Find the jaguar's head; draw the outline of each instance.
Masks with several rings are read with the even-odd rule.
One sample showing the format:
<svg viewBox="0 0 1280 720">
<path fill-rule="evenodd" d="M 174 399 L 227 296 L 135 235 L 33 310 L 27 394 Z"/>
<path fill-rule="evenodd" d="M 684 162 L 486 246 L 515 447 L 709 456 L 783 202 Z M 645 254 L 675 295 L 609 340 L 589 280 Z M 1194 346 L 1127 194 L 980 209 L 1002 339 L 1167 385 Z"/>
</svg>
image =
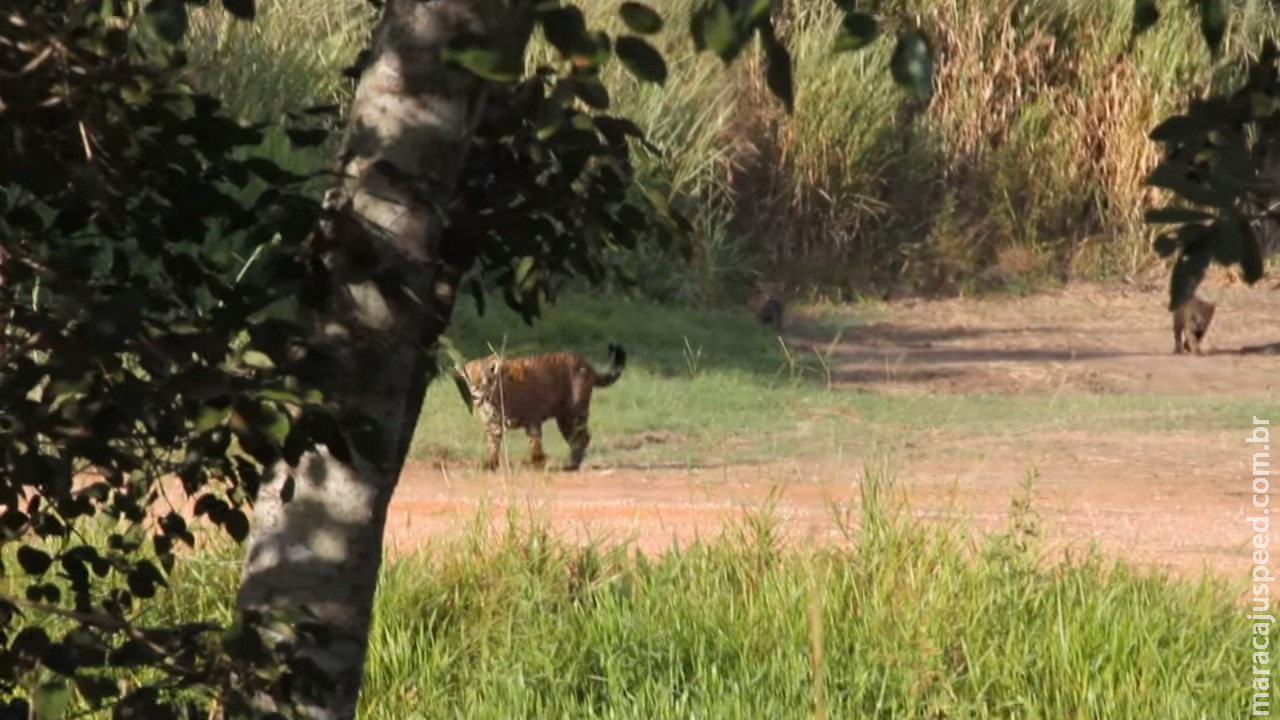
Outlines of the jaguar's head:
<svg viewBox="0 0 1280 720">
<path fill-rule="evenodd" d="M 473 360 L 464 367 L 464 377 L 469 387 L 473 402 L 480 402 L 491 396 L 498 383 L 502 360 L 496 354 L 487 357 Z"/>
</svg>

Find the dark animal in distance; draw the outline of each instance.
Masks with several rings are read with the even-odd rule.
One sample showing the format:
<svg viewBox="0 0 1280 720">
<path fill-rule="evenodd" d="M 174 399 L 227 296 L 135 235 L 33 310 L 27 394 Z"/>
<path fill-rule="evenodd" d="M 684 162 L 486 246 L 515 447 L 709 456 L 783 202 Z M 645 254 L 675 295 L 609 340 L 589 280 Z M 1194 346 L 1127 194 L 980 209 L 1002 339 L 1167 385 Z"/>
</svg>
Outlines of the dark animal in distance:
<svg viewBox="0 0 1280 720">
<path fill-rule="evenodd" d="M 1216 305 L 1194 295 L 1175 310 L 1173 316 L 1173 330 L 1175 341 L 1175 353 L 1180 354 L 1187 353 L 1202 354 L 1200 344 L 1207 332 L 1216 311 Z"/>
<path fill-rule="evenodd" d="M 785 308 L 783 297 L 786 286 L 782 283 L 760 283 L 757 288 L 757 292 L 753 302 L 755 316 L 760 323 L 774 328 L 776 332 L 782 333 Z"/>
</svg>

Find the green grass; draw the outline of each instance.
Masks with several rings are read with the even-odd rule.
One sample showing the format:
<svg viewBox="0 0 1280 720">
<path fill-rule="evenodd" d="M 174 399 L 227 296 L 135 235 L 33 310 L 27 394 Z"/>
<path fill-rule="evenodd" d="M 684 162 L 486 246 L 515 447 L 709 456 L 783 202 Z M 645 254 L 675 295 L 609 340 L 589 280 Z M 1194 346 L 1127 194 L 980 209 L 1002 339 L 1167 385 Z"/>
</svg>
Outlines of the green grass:
<svg viewBox="0 0 1280 720">
<path fill-rule="evenodd" d="M 826 382 L 833 358 L 787 346 L 745 312 L 682 309 L 640 301 L 569 295 L 551 308 L 543 321 L 530 328 L 504 307 L 491 304 L 480 318 L 469 301 L 460 306 L 449 335 L 467 358 L 488 354 L 490 347 L 514 356 L 561 349 L 579 352 L 603 366 L 608 342 L 619 341 L 629 350 L 628 367 L 620 382 L 595 394 L 592 406 L 593 444 L 588 458 L 615 466 L 645 467 L 677 465 L 699 466 L 725 459 L 749 464 L 784 457 L 865 451 L 884 438 L 926 431 L 942 436 L 1034 439 L 1048 430 L 1153 433 L 1183 430 L 1222 431 L 1238 428 L 1242 416 L 1280 412 L 1280 405 L 1248 395 L 1078 395 L 921 394 L 904 396 L 833 389 Z M 484 453 L 481 420 L 469 414 L 450 378 L 438 378 L 430 390 L 411 450 L 412 459 L 473 462 Z M 878 310 L 854 308 L 824 313 L 815 333 L 839 334 L 878 317 Z M 563 457 L 568 448 L 549 422 L 543 431 L 552 458 Z M 524 457 L 524 436 L 518 432 L 508 435 L 508 456 L 516 462 Z"/>
<path fill-rule="evenodd" d="M 482 509 L 468 531 L 383 565 L 360 715 L 365 720 L 420 718 L 811 718 L 817 705 L 831 718 L 1123 718 L 1137 720 L 1213 719 L 1242 716 L 1251 627 L 1234 601 L 1240 589 L 1212 576 L 1189 582 L 1141 572 L 1089 553 L 1068 564 L 1048 555 L 1035 543 L 1035 509 L 1015 497 L 1007 531 L 974 540 L 965 525 L 923 526 L 908 520 L 891 478 L 869 467 L 857 506 L 832 506 L 843 536 L 827 546 L 780 543 L 780 526 L 768 505 L 716 538 L 650 558 L 623 544 L 564 545 L 533 517 L 512 512 L 493 527 Z M 226 623 L 238 575 L 239 549 L 226 545 L 180 561 L 170 590 L 148 605 L 141 622 L 153 625 L 212 618 Z"/>
<path fill-rule="evenodd" d="M 404 717 L 405 708 L 431 708 L 414 717 L 814 718 L 815 695 L 829 717 L 1215 718 L 1239 715 L 1247 662 L 1248 631 L 1224 586 L 1210 580 L 1191 585 L 1138 574 L 1090 555 L 1079 567 L 1056 565 L 1039 571 L 1035 545 L 1019 548 L 1020 534 L 988 538 L 972 549 L 958 532 L 925 531 L 874 505 L 865 506 L 857 546 L 800 550 L 783 548 L 767 511 L 712 542 L 657 558 L 629 557 L 623 546 L 565 549 L 541 531 L 513 520 L 506 533 L 470 550 L 452 545 L 437 558 L 413 557 L 390 567 L 379 602 L 379 617 L 363 707 L 365 718 Z"/>
</svg>

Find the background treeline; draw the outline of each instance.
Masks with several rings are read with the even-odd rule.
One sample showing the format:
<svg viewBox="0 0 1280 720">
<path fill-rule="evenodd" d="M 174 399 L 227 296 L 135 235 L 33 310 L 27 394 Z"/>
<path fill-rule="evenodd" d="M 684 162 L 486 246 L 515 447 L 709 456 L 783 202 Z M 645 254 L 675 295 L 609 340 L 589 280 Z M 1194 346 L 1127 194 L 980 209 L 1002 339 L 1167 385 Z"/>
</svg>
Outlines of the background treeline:
<svg viewBox="0 0 1280 720">
<path fill-rule="evenodd" d="M 1146 139 L 1148 131 L 1190 99 L 1239 74 L 1242 59 L 1280 27 L 1280 18 L 1270 1 L 1236 2 L 1223 58 L 1215 64 L 1199 36 L 1198 13 L 1189 3 L 1163 3 L 1161 23 L 1129 48 L 1133 4 L 1108 0 L 884 0 L 879 10 L 918 18 L 934 41 L 938 59 L 936 95 L 924 110 L 895 88 L 886 69 L 892 42 L 878 43 L 868 51 L 835 55 L 829 52 L 840 21 L 830 3 L 787 2 L 783 9 L 782 33 L 795 58 L 797 114 L 787 118 L 761 82 L 758 53 L 726 70 L 709 56 L 693 58 L 684 39 L 690 0 L 662 0 L 671 76 L 663 89 L 634 82 L 616 65 L 610 69 L 613 106 L 639 123 L 666 155 L 647 161 L 644 182 L 662 190 L 695 221 L 693 263 L 675 265 L 652 246 L 619 258 L 639 281 L 642 293 L 658 301 L 703 304 L 741 301 L 760 274 L 833 299 L 901 292 L 970 292 L 993 288 L 1023 289 L 1075 279 L 1104 279 L 1140 273 L 1157 263 L 1141 213 L 1158 199 L 1141 181 L 1157 160 L 1158 147 Z M 230 24 L 221 13 L 196 13 L 188 42 L 194 82 L 221 95 L 245 118 L 348 98 L 352 84 L 339 74 L 362 46 L 375 14 L 363 0 L 267 0 L 254 24 Z M 293 167 L 315 169 L 333 154 L 331 146 L 290 158 L 283 142 L 263 148 Z M 613 3 L 588 4 L 589 22 L 617 26 Z M 546 48 L 540 44 L 529 62 L 538 62 Z"/>
</svg>

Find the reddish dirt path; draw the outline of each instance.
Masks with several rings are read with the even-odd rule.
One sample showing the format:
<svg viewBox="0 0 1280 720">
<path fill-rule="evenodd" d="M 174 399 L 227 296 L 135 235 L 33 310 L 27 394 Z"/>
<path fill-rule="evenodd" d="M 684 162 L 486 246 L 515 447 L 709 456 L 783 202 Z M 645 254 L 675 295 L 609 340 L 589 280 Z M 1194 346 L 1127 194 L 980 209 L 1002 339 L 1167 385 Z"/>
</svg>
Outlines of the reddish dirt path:
<svg viewBox="0 0 1280 720">
<path fill-rule="evenodd" d="M 863 471 L 856 461 L 785 461 L 767 466 L 643 471 L 590 468 L 578 474 L 518 472 L 510 476 L 414 463 L 405 469 L 388 524 L 388 545 L 401 550 L 420 545 L 425 539 L 463 531 L 483 503 L 489 504 L 493 524 L 502 524 L 507 507 L 548 519 L 565 538 L 577 542 L 591 538 L 630 539 L 647 552 L 661 551 L 673 542 L 716 536 L 726 521 L 765 506 L 772 490 L 778 491 L 773 509 L 793 539 L 840 540 L 841 532 L 830 502 L 839 503 L 856 525 Z M 1034 505 L 1048 539 L 1057 548 L 1096 540 L 1103 550 L 1147 565 L 1193 575 L 1205 567 L 1235 578 L 1248 570 L 1248 504 L 1241 473 L 1229 470 L 1235 458 L 1178 457 L 1174 451 L 1163 469 L 1144 461 L 1125 463 L 1101 452 L 1089 455 L 1065 452 L 1039 455 Z M 929 521 L 967 520 L 980 529 L 1000 530 L 1006 527 L 1008 509 L 1031 465 L 1008 448 L 1007 459 L 983 462 L 962 471 L 939 460 L 907 458 L 896 471 L 914 514 Z M 1138 436 L 1117 440 L 1109 450 L 1122 451 L 1145 441 Z M 1145 442 L 1176 446 L 1176 437 L 1147 438 Z"/>
<path fill-rule="evenodd" d="M 1280 309 L 1280 295 L 1262 289 L 1222 288 L 1202 292 L 1220 303 L 1205 357 L 1174 356 L 1164 291 L 1083 288 L 1023 300 L 916 302 L 890 308 L 882 320 L 849 333 L 832 355 L 838 384 L 884 393 L 996 392 L 1041 395 L 1116 393 L 1256 393 L 1261 402 L 1274 403 L 1280 364 L 1270 355 L 1236 353 L 1235 348 L 1275 341 L 1265 333 Z M 1104 551 L 1181 575 L 1194 575 L 1205 569 L 1241 580 L 1249 570 L 1249 466 L 1242 432 L 1117 433 L 1082 430 L 1016 438 L 933 437 L 902 455 L 894 473 L 917 517 L 944 523 L 964 516 L 983 529 L 1004 529 L 1011 499 L 1033 464 L 1039 471 L 1035 505 L 1046 537 L 1057 548 L 1097 541 Z M 793 458 L 765 466 L 641 470 L 608 468 L 590 460 L 580 474 L 516 470 L 511 476 L 479 472 L 467 466 L 412 463 L 406 468 L 389 518 L 388 545 L 402 550 L 465 528 L 482 502 L 489 501 L 499 524 L 507 507 L 543 514 L 567 539 L 631 539 L 647 551 L 659 551 L 678 541 L 718 535 L 726 520 L 764 505 L 772 489 L 782 486 L 775 508 L 792 538 L 840 538 L 828 499 L 850 506 L 855 523 L 864 458 Z M 831 340 L 812 327 L 790 340 L 824 345 Z"/>
</svg>

